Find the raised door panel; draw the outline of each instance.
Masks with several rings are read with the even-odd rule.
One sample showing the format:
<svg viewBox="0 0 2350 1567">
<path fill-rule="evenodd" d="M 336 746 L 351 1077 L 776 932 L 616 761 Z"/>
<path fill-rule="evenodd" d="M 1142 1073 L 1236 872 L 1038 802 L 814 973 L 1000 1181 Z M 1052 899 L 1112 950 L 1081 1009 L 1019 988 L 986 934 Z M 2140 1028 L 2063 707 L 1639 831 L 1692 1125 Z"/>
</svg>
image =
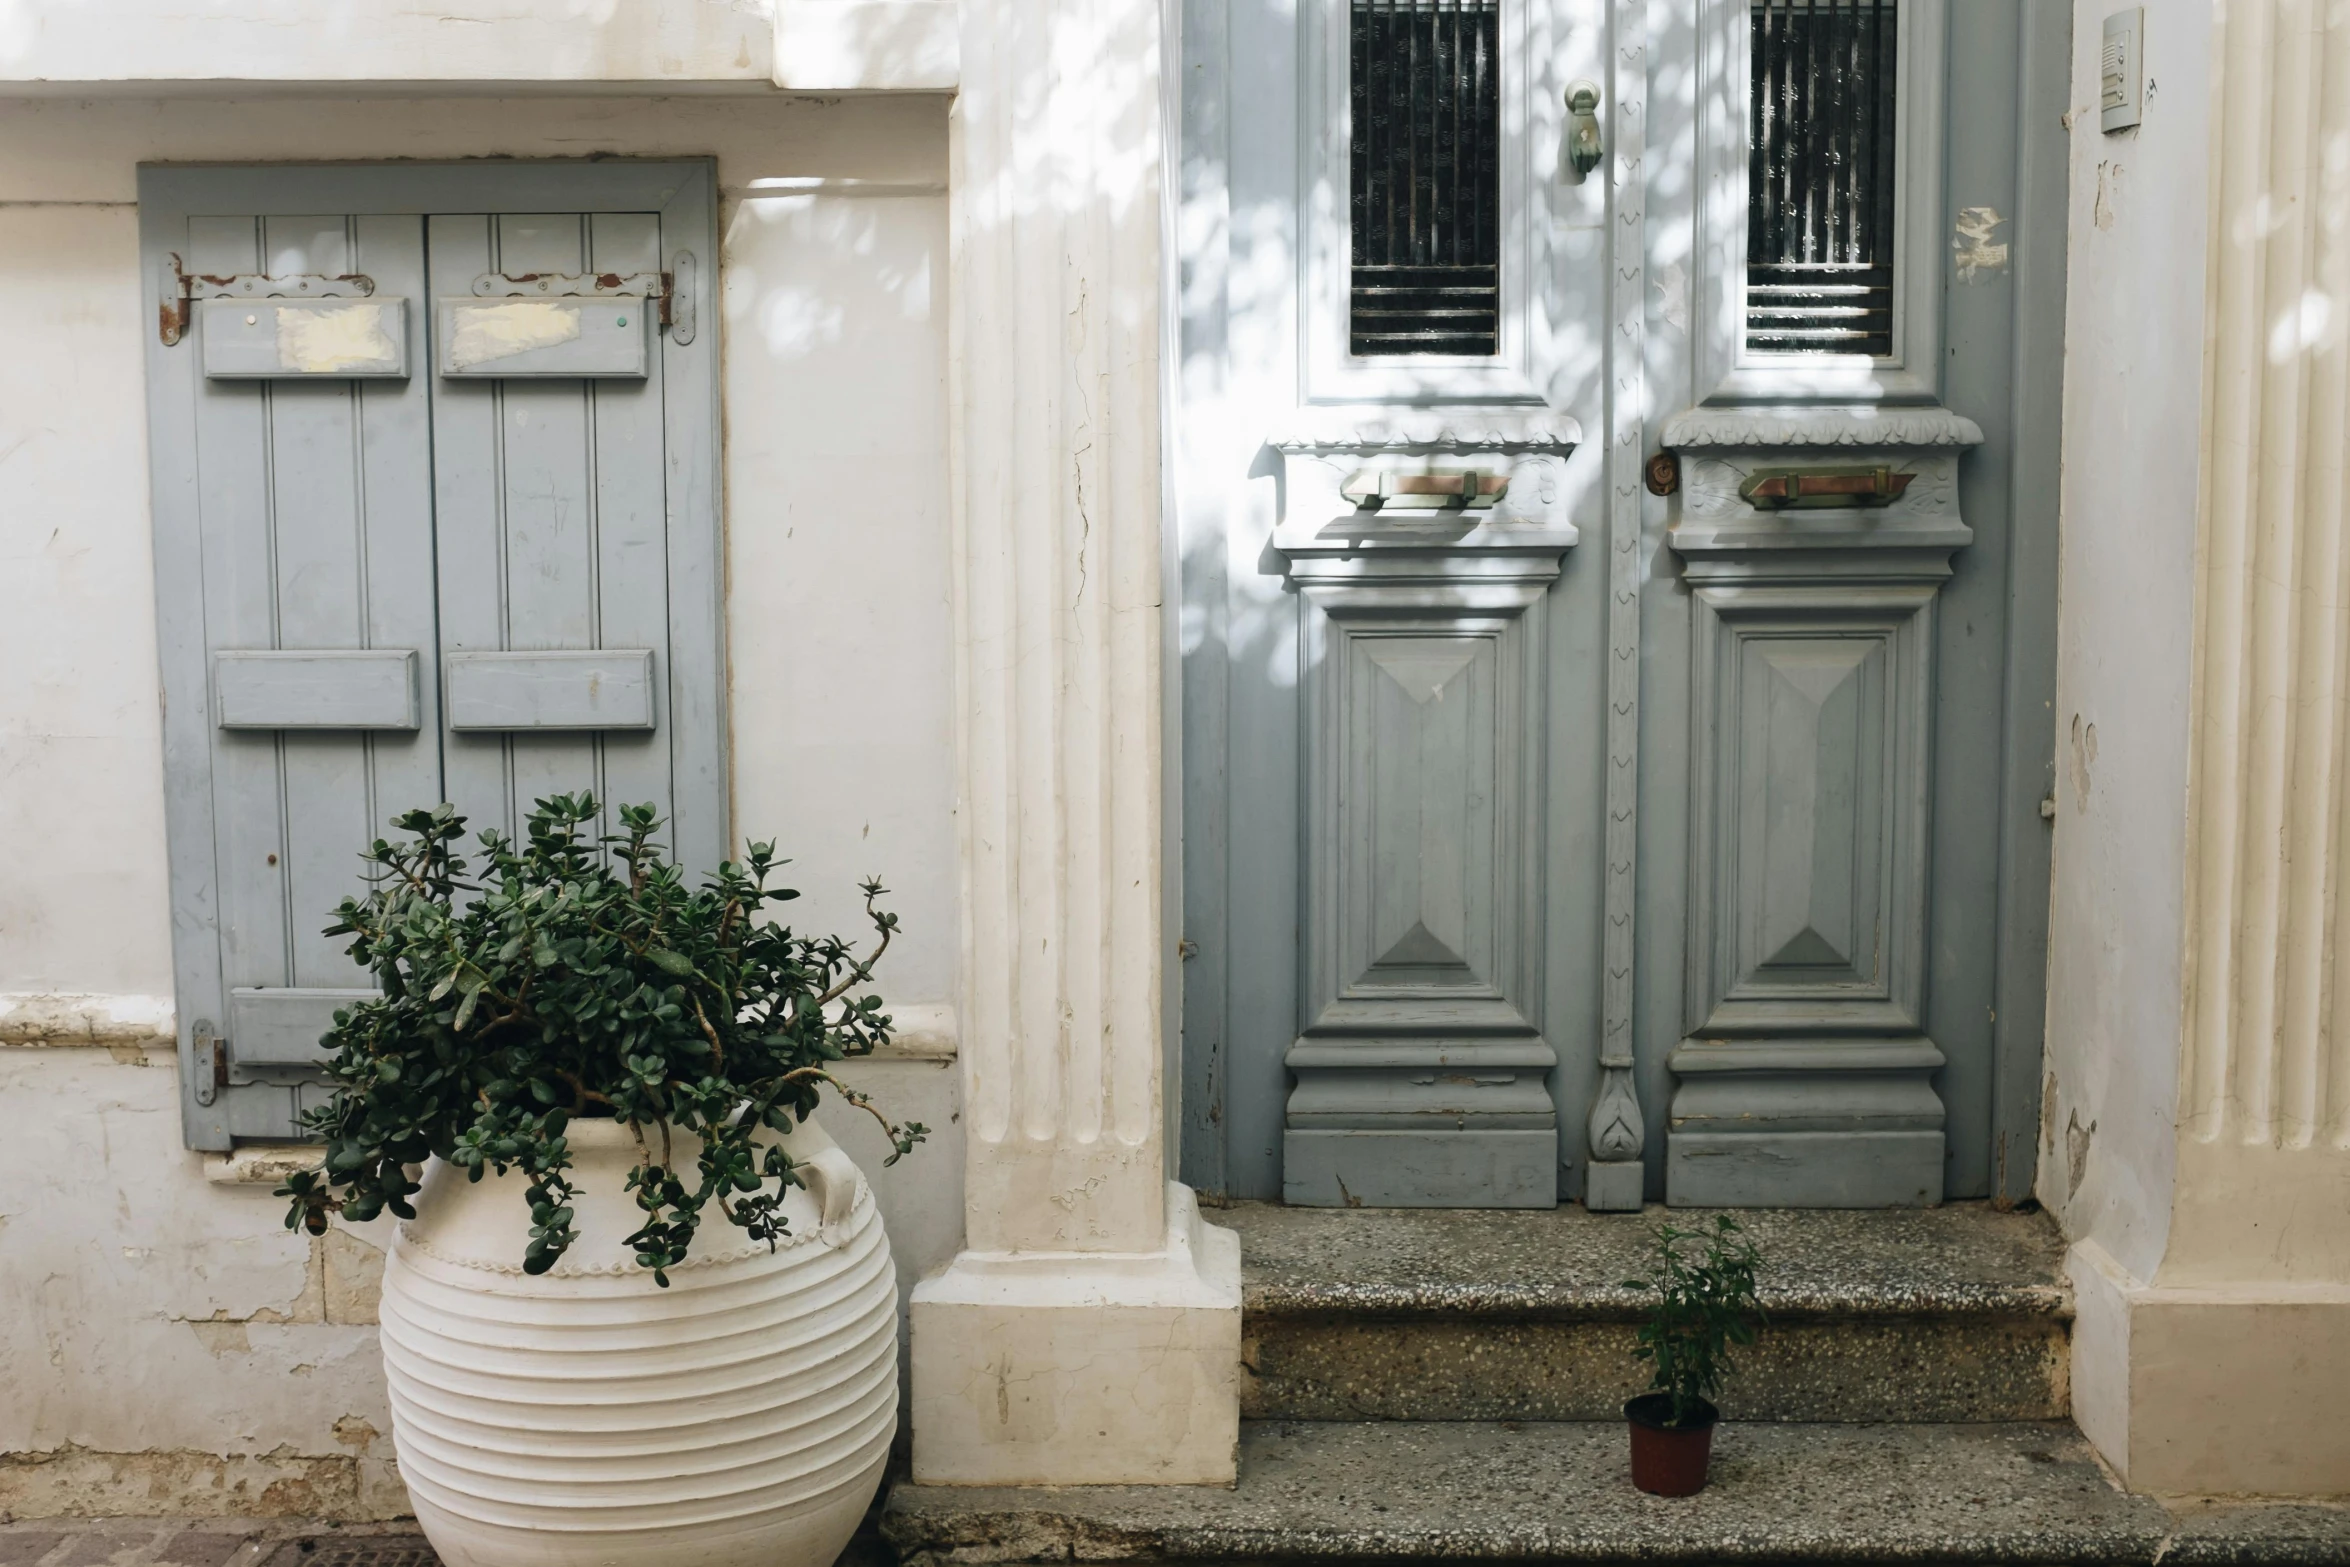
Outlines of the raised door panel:
<svg viewBox="0 0 2350 1567">
<path fill-rule="evenodd" d="M 1734 768 L 1736 912 L 1730 923 L 1729 994 L 1742 998 L 1882 992 L 1884 976 L 1877 884 L 1889 860 L 1884 839 L 1886 637 L 1876 632 L 1853 636 L 1737 637 L 1738 743 Z"/>
<path fill-rule="evenodd" d="M 455 670 L 474 655 L 614 652 L 650 672 L 635 688 L 645 700 L 605 723 L 602 682 L 574 693 L 540 690 L 533 711 L 570 713 L 576 721 L 544 724 L 517 708 L 511 723 L 463 723 L 447 736 L 450 796 L 475 824 L 516 833 L 536 798 L 591 789 L 611 812 L 619 804 L 652 803 L 669 816 L 675 795 L 666 698 L 670 651 L 670 561 L 664 441 L 664 356 L 655 353 L 643 378 L 434 379 L 433 418 L 440 539 L 441 646 Z M 466 297 L 486 274 L 644 274 L 662 269 L 660 218 L 647 213 L 438 216 L 431 219 L 432 293 L 437 300 Z M 470 716 L 486 709 L 452 686 Z"/>
<path fill-rule="evenodd" d="M 1343 698 L 1348 782 L 1343 875 L 1353 896 L 1344 899 L 1346 996 L 1393 995 L 1470 988 L 1492 993 L 1496 984 L 1495 851 L 1499 747 L 1496 643 L 1493 637 L 1358 635 L 1346 636 L 1349 693 Z"/>
<path fill-rule="evenodd" d="M 227 381 L 190 373 L 204 654 L 201 673 L 209 728 L 222 990 L 250 992 L 256 1017 L 280 989 L 359 992 L 369 981 L 324 929 L 337 902 L 357 889 L 361 853 L 393 811 L 441 798 L 437 709 L 428 672 L 434 635 L 432 508 L 426 393 L 415 381 L 303 377 Z M 413 295 L 424 286 L 423 223 L 413 216 L 198 216 L 186 220 L 184 264 L 196 274 L 365 274 L 381 295 Z M 299 1092 L 279 1051 L 242 1051 L 229 1028 L 226 1117 L 247 1136 L 290 1136 Z M 274 725 L 243 677 L 262 667 L 282 673 L 298 664 L 309 671 L 303 724 Z M 413 694 L 375 689 L 424 660 Z M 384 724 L 322 722 L 363 707 Z"/>
<path fill-rule="evenodd" d="M 1930 681 L 1925 655 L 1931 604 L 1928 588 L 1858 589 L 1855 603 L 1832 604 L 1806 591 L 1699 590 L 1694 774 L 1703 781 L 1692 848 L 1690 1033 L 1697 1036 L 1903 1034 L 1920 1027 L 1925 873 L 1923 858 Z"/>
</svg>

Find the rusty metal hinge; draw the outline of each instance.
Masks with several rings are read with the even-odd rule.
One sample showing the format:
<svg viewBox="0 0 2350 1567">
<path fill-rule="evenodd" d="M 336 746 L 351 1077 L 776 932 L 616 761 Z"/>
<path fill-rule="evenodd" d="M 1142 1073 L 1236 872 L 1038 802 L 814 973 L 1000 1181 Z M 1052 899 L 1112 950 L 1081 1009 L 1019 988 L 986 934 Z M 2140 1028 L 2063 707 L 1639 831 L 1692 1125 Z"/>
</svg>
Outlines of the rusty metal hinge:
<svg viewBox="0 0 2350 1567">
<path fill-rule="evenodd" d="M 192 1026 L 193 1064 L 193 1091 L 197 1105 L 212 1106 L 229 1083 L 228 1042 L 209 1020 L 199 1020 Z"/>
<path fill-rule="evenodd" d="M 642 297 L 655 307 L 657 324 L 680 346 L 692 343 L 695 333 L 693 303 L 696 260 L 691 252 L 680 251 L 671 258 L 670 271 L 628 273 L 606 272 L 581 274 L 538 272 L 518 274 L 486 273 L 475 279 L 470 289 L 475 298 L 549 298 Z"/>
<path fill-rule="evenodd" d="M 164 346 L 177 346 L 192 328 L 194 301 L 207 298 L 361 298 L 374 295 L 375 281 L 365 274 L 292 274 L 277 276 L 265 274 L 191 274 L 185 271 L 180 255 L 172 253 L 164 282 L 164 296 L 159 313 L 159 337 Z"/>
</svg>

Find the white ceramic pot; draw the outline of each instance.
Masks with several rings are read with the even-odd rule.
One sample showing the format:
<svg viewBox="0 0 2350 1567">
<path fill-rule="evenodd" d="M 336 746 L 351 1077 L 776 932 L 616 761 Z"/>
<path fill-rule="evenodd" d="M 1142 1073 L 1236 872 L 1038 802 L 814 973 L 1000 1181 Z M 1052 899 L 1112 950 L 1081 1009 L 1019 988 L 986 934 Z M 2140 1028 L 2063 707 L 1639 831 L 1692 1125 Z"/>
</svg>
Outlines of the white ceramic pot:
<svg viewBox="0 0 2350 1567">
<path fill-rule="evenodd" d="M 530 1224 L 522 1174 L 475 1181 L 435 1160 L 416 1200 L 418 1218 L 399 1225 L 383 1279 L 381 1335 L 400 1468 L 426 1536 L 447 1567 L 829 1567 L 853 1533 L 879 1482 L 897 1421 L 896 1283 L 889 1248 L 867 1182 L 820 1128 L 803 1125 L 783 1141 L 809 1183 L 786 1198 L 791 1234 L 772 1252 L 710 1209 L 687 1258 L 662 1289 L 621 1242 L 643 1218 L 623 1183 L 639 1155 L 631 1132 L 619 1122 L 571 1122 L 578 1239 L 553 1271 L 533 1278 L 520 1270 Z M 699 1142 L 679 1138 L 672 1155 L 690 1180 Z"/>
</svg>

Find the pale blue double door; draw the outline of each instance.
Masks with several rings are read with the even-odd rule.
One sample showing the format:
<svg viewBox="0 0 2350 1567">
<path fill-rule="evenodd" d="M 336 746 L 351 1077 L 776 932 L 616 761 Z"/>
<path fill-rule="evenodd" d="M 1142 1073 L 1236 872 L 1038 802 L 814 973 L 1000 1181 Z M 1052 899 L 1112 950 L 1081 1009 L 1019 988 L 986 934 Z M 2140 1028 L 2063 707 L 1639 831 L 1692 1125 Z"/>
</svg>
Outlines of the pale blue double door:
<svg viewBox="0 0 2350 1567">
<path fill-rule="evenodd" d="M 1609 1201 L 1868 1206 L 2029 1195 L 2036 1150 L 2046 891 L 2064 206 L 2065 16 L 2020 2 L 1710 0 L 1662 10 L 1601 0 L 1193 0 L 1186 10 L 1181 421 L 1183 876 L 1182 1177 L 1210 1194 L 1323 1205 L 1544 1206 L 1610 1187 Z M 1386 37 L 1424 16 L 1440 69 L 1485 25 L 1500 52 L 1501 264 L 1497 336 L 1468 344 L 1473 375 L 1410 380 L 1345 311 L 1377 291 L 1346 231 L 1384 197 L 1347 180 L 1390 145 L 1345 123 L 1349 32 Z M 1772 123 L 1735 106 L 1803 88 L 1750 53 L 1781 46 L 1807 13 L 1856 67 L 1877 47 L 1907 116 L 1886 140 L 1885 264 L 1828 280 L 1722 234 L 1726 209 L 1755 224 Z M 1641 137 L 1632 191 L 1605 160 L 1585 186 L 1560 165 L 1572 78 L 1590 76 L 1605 138 Z M 1400 510 L 1395 475 L 1508 477 L 1492 517 Z M 1742 488 L 1775 474 L 1869 490 L 1883 468 L 1898 488 L 1786 511 Z M 1812 376 L 1786 344 L 1844 313 L 1862 324 L 1837 373 Z M 1540 563 L 1511 526 L 1575 534 Z M 1479 329 L 1462 273 L 1449 322 Z M 1818 105 L 1863 124 L 1862 93 Z"/>
</svg>

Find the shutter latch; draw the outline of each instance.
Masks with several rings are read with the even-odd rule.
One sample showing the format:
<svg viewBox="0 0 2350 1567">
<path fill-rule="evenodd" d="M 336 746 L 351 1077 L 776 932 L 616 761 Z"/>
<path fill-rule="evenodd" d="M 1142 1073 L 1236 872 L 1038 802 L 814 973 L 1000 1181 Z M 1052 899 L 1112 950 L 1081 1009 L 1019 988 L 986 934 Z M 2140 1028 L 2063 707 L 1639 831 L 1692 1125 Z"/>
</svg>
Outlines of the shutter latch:
<svg viewBox="0 0 2350 1567">
<path fill-rule="evenodd" d="M 173 253 L 165 280 L 165 296 L 159 312 L 159 337 L 164 346 L 177 346 L 192 328 L 194 302 L 201 298 L 362 298 L 375 294 L 375 280 L 363 274 L 293 274 L 278 276 L 263 274 L 187 274 L 177 253 Z"/>
</svg>

